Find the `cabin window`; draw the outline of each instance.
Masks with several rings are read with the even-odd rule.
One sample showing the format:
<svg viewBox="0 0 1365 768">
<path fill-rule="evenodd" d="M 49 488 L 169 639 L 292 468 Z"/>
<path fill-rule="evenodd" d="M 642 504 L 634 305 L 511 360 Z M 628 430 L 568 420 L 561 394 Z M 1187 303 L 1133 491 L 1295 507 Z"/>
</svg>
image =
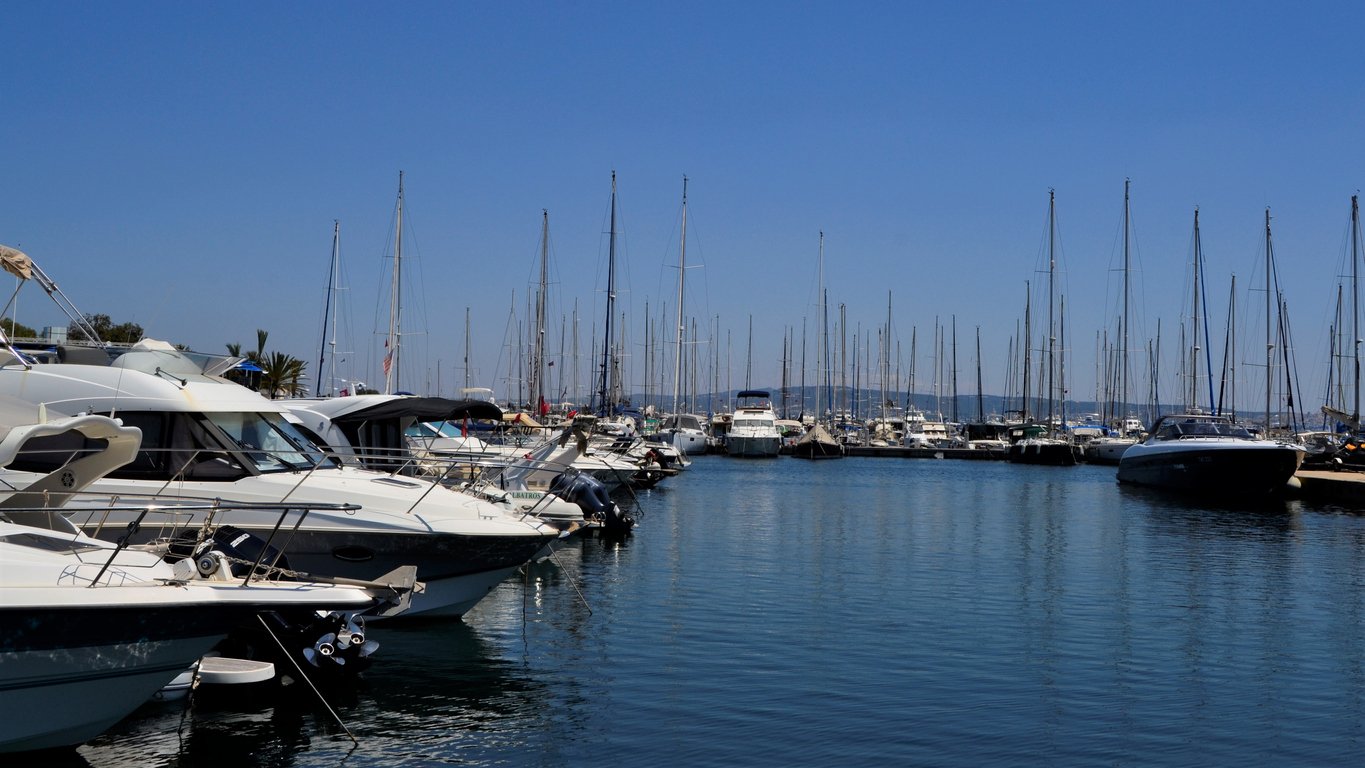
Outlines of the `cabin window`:
<svg viewBox="0 0 1365 768">
<path fill-rule="evenodd" d="M 245 412 L 207 413 L 207 419 L 221 430 L 233 444 L 234 448 L 241 451 L 257 471 L 264 473 L 308 468 L 322 460 L 321 451 L 279 415 Z"/>
<path fill-rule="evenodd" d="M 232 480 L 248 475 L 247 470 L 226 450 L 224 445 L 192 413 L 120 411 L 115 414 L 126 426 L 138 427 L 143 434 L 140 449 L 134 461 L 110 474 L 114 478 L 167 480 L 174 479 L 199 480 Z"/>
</svg>

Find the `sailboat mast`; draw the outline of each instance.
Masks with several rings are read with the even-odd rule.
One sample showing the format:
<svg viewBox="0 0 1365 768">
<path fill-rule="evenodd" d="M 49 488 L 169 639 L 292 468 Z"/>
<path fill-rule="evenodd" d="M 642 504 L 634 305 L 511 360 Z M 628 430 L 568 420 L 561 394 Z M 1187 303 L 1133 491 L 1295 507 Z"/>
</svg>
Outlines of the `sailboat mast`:
<svg viewBox="0 0 1365 768">
<path fill-rule="evenodd" d="M 1265 210 L 1265 266 L 1266 316 L 1265 320 L 1266 334 L 1266 376 L 1264 421 L 1265 435 L 1269 436 L 1271 425 L 1272 393 L 1272 369 L 1274 357 L 1274 339 L 1272 335 L 1272 316 L 1271 311 L 1273 298 L 1272 291 L 1272 254 L 1270 220 L 1270 208 Z"/>
<path fill-rule="evenodd" d="M 390 300 L 390 320 L 383 366 L 385 378 L 385 393 L 390 394 L 401 389 L 399 372 L 401 331 L 401 289 L 402 241 L 403 172 L 400 170 L 395 220 L 395 248 Z"/>
<path fill-rule="evenodd" d="M 752 346 L 753 337 L 752 330 L 753 328 L 752 315 L 750 313 L 748 325 L 748 337 L 746 353 L 746 361 L 745 386 L 746 390 L 752 388 Z"/>
<path fill-rule="evenodd" d="M 977 422 L 982 423 L 985 421 L 984 416 L 984 403 L 982 383 L 981 356 L 980 333 L 980 327 L 976 326 L 976 352 L 977 396 Z"/>
<path fill-rule="evenodd" d="M 335 348 L 336 344 L 336 314 L 334 306 L 334 295 L 338 288 L 339 242 L 339 221 L 334 220 L 334 229 L 328 289 L 323 321 L 325 338 L 319 354 L 318 375 L 321 376 L 324 369 L 324 362 L 330 362 L 329 376 L 325 385 L 319 380 L 316 394 L 320 396 L 324 394 L 324 385 L 326 389 L 325 394 L 331 394 L 335 388 L 336 372 Z"/>
<path fill-rule="evenodd" d="M 542 209 L 542 231 L 540 263 L 539 285 L 536 299 L 533 347 L 530 376 L 530 398 L 531 406 L 539 411 L 545 402 L 544 372 L 545 368 L 545 339 L 547 318 L 548 266 L 548 210 Z"/>
<path fill-rule="evenodd" d="M 888 382 L 890 375 L 890 333 L 892 318 L 892 293 L 888 290 L 887 324 L 883 343 L 879 351 L 882 356 L 880 391 L 881 403 L 881 415 L 884 426 L 887 421 L 886 407 L 888 402 L 886 394 Z"/>
<path fill-rule="evenodd" d="M 1032 360 L 1031 317 L 1031 292 L 1030 281 L 1026 281 L 1026 299 L 1024 315 L 1024 331 L 1022 355 L 1023 361 L 1023 375 L 1021 413 L 1021 423 L 1029 423 L 1029 401 L 1031 394 L 1031 364 Z"/>
<path fill-rule="evenodd" d="M 1359 431 L 1360 411 L 1360 368 L 1359 353 L 1361 342 L 1359 322 L 1358 266 L 1360 258 L 1358 248 L 1360 241 L 1358 195 L 1352 195 L 1352 206 L 1351 224 L 1352 234 L 1352 282 L 1353 346 L 1352 358 L 1353 364 L 1353 396 L 1352 427 L 1353 431 Z"/>
<path fill-rule="evenodd" d="M 1192 282 L 1193 288 L 1191 353 L 1189 401 L 1189 406 L 1192 410 L 1198 408 L 1198 376 L 1200 347 L 1199 342 L 1199 320 L 1201 261 L 1202 254 L 1199 227 L 1199 211 L 1196 207 L 1194 217 L 1194 260 Z"/>
<path fill-rule="evenodd" d="M 677 286 L 676 331 L 677 335 L 673 384 L 673 410 L 675 414 L 680 413 L 679 409 L 681 388 L 680 383 L 684 330 L 684 294 L 687 211 L 687 177 L 684 175 L 681 217 L 681 229 L 679 267 Z"/>
<path fill-rule="evenodd" d="M 1052 430 L 1054 401 L 1056 393 L 1054 376 L 1056 367 L 1055 354 L 1056 335 L 1054 314 L 1055 270 L 1055 190 L 1049 189 L 1049 230 L 1048 317 L 1047 378 L 1047 409 L 1049 434 Z"/>
<path fill-rule="evenodd" d="M 1228 354 L 1230 358 L 1228 367 L 1229 383 L 1229 406 L 1230 414 L 1235 420 L 1237 411 L 1237 393 L 1236 389 L 1237 373 L 1236 364 L 1237 360 L 1236 315 L 1236 276 L 1234 273 L 1231 278 L 1229 305 L 1229 349 Z M 1221 406 L 1218 411 L 1222 413 Z"/>
<path fill-rule="evenodd" d="M 599 395 L 601 399 L 601 408 L 609 412 L 608 393 L 612 390 L 611 381 L 611 352 L 612 338 L 611 327 L 614 310 L 615 290 L 614 279 L 615 265 L 616 210 L 616 175 L 613 170 L 612 175 L 609 235 L 609 258 L 607 276 L 607 306 L 604 333 L 604 343 L 602 361 L 602 369 Z"/>
<path fill-rule="evenodd" d="M 816 348 L 817 381 L 814 414 L 816 423 L 820 422 L 821 415 L 822 389 L 827 385 L 828 365 L 828 318 L 826 300 L 823 284 L 823 230 L 819 234 L 819 246 L 817 268 L 817 289 L 819 293 L 822 331 L 816 338 Z"/>
<path fill-rule="evenodd" d="M 1128 412 L 1129 334 L 1130 318 L 1129 314 L 1130 284 L 1130 207 L 1129 196 L 1130 180 L 1125 178 L 1124 206 L 1123 277 L 1123 310 L 1121 335 L 1120 368 L 1120 404 L 1116 416 L 1122 429 Z"/>
</svg>

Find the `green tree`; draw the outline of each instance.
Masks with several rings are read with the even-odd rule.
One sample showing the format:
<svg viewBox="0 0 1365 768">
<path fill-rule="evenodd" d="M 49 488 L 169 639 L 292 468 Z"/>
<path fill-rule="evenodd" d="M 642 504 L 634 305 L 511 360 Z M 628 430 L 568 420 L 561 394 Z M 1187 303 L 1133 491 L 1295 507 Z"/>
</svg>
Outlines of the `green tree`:
<svg viewBox="0 0 1365 768">
<path fill-rule="evenodd" d="M 257 347 L 254 353 L 248 353 L 247 358 L 260 365 L 265 359 L 265 348 L 268 335 L 268 331 L 261 329 L 257 329 Z"/>
<path fill-rule="evenodd" d="M 69 335 L 72 339 L 116 343 L 133 343 L 142 339 L 144 335 L 144 329 L 140 325 L 130 322 L 115 325 L 107 314 L 90 314 L 85 316 L 86 320 L 98 335 L 99 339 L 88 339 L 86 333 L 77 326 L 72 326 L 69 331 Z"/>
<path fill-rule="evenodd" d="M 0 327 L 8 338 L 34 338 L 38 337 L 38 332 L 34 329 L 21 323 L 17 323 L 8 316 L 0 320 Z"/>
<path fill-rule="evenodd" d="M 261 387 L 271 399 L 281 396 L 296 396 L 302 393 L 301 380 L 307 363 L 290 355 L 279 352 L 272 352 L 261 359 L 258 364 L 262 368 L 261 379 Z"/>
<path fill-rule="evenodd" d="M 241 357 L 241 343 L 227 343 L 226 345 L 229 355 L 233 357 Z"/>
</svg>

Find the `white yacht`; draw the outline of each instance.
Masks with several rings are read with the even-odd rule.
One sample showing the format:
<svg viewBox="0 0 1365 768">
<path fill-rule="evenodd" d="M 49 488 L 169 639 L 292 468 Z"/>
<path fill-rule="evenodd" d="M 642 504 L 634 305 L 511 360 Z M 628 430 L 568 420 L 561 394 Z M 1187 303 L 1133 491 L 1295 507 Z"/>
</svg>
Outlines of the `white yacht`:
<svg viewBox="0 0 1365 768">
<path fill-rule="evenodd" d="M 446 435 L 445 429 L 472 419 L 500 420 L 503 412 L 493 404 L 480 400 L 452 400 L 436 397 L 373 394 L 338 398 L 278 400 L 307 435 L 347 464 L 431 479 L 489 501 L 515 515 L 535 517 L 562 531 L 584 522 L 581 507 L 548 493 L 548 480 L 542 489 L 517 488 L 488 493 L 490 485 L 483 478 L 502 474 L 511 465 L 527 460 L 535 449 L 490 445 L 473 436 Z M 469 471 L 480 454 L 472 451 L 478 445 L 485 445 L 489 451 L 474 473 Z M 568 465 L 549 467 L 556 476 Z"/>
<path fill-rule="evenodd" d="M 365 610 L 377 604 L 376 592 L 358 587 L 296 582 L 248 581 L 229 575 L 229 568 L 202 569 L 189 559 L 170 565 L 157 552 L 119 546 L 85 536 L 55 509 L 90 482 L 135 457 L 140 438 L 139 430 L 101 416 L 81 416 L 22 427 L 0 427 L 0 465 L 8 465 L 37 444 L 65 441 L 83 446 L 83 451 L 49 475 L 36 475 L 34 483 L 4 495 L 0 502 L 0 625 L 5 628 L 0 650 L 0 753 L 69 748 L 95 737 L 140 706 L 231 631 L 263 611 Z"/>
<path fill-rule="evenodd" d="M 704 424 L 704 417 L 693 414 L 682 413 L 668 416 L 660 425 L 658 433 L 666 437 L 668 443 L 682 455 L 699 455 L 707 452 L 709 434 Z"/>
<path fill-rule="evenodd" d="M 743 390 L 737 394 L 739 403 L 734 412 L 726 438 L 726 453 L 731 456 L 750 457 L 774 457 L 779 454 L 783 439 L 778 427 L 776 414 L 772 407 L 769 392 L 760 390 Z"/>
<path fill-rule="evenodd" d="M 322 575 L 372 580 L 401 566 L 415 565 L 426 591 L 414 596 L 409 614 L 461 615 L 559 534 L 552 527 L 426 480 L 344 466 L 318 448 L 286 418 L 282 405 L 216 375 L 232 363 L 179 350 L 160 342 L 142 342 L 128 349 L 63 346 L 56 350 L 63 363 L 35 363 L 11 353 L 0 353 L 0 393 L 43 406 L 50 414 L 111 414 L 142 431 L 142 447 L 134 461 L 93 484 L 89 490 L 110 497 L 172 496 L 240 502 L 359 505 L 358 511 L 313 511 L 288 522 L 287 552 L 292 569 Z M 0 478 L 14 487 L 26 486 L 80 446 L 57 445 L 67 451 L 33 456 L 4 469 Z M 236 508 L 216 519 L 267 540 L 275 530 L 279 515 Z M 94 535 L 112 540 L 126 533 L 127 515 L 71 512 L 73 519 Z M 180 521 L 189 526 L 202 522 L 206 513 L 190 511 Z M 139 535 L 150 538 L 157 533 L 144 526 Z"/>
</svg>

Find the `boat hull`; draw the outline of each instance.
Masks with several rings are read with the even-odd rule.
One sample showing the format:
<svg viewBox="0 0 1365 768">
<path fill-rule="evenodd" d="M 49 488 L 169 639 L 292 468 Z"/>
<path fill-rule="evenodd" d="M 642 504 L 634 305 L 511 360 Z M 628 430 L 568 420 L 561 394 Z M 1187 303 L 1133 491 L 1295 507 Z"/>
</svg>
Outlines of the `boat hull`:
<svg viewBox="0 0 1365 768">
<path fill-rule="evenodd" d="M 274 541 L 283 548 L 290 569 L 314 576 L 374 580 L 402 566 L 415 566 L 424 590 L 412 596 L 410 607 L 397 618 L 421 616 L 459 616 L 468 611 L 494 587 L 556 538 L 558 532 L 546 526 L 541 534 L 532 534 L 526 525 L 526 530 L 504 535 L 480 535 L 426 531 L 377 531 L 340 527 L 319 530 L 302 529 L 289 535 L 276 533 Z M 228 523 L 261 539 L 269 541 L 275 522 L 228 518 Z M 124 526 L 85 527 L 88 534 L 111 541 L 126 533 Z M 142 537 L 152 539 L 153 530 Z"/>
<path fill-rule="evenodd" d="M 1122 457 L 1129 447 L 1133 446 L 1137 442 L 1131 439 L 1111 438 L 1101 438 L 1090 442 L 1085 447 L 1085 458 L 1088 463 L 1108 465 L 1118 465 Z"/>
<path fill-rule="evenodd" d="M 102 733 L 169 682 L 224 636 L 231 624 L 225 623 L 222 607 L 209 605 L 159 609 L 138 606 L 100 610 L 63 611 L 59 609 L 0 610 L 0 623 L 7 627 L 4 647 L 0 654 L 0 753 L 76 746 Z M 231 620 L 240 621 L 248 617 L 240 614 Z"/>
<path fill-rule="evenodd" d="M 726 446 L 727 455 L 740 457 L 757 458 L 775 457 L 779 455 L 782 439 L 780 435 L 764 436 L 752 436 L 736 435 L 732 433 L 727 437 Z"/>
<path fill-rule="evenodd" d="M 1303 453 L 1293 447 L 1276 445 L 1228 445 L 1211 442 L 1208 446 L 1179 446 L 1179 450 L 1155 448 L 1139 444 L 1132 446 L 1124 454 L 1116 474 L 1119 482 L 1193 494 L 1225 496 L 1264 496 L 1283 491 L 1301 463 Z"/>
<path fill-rule="evenodd" d="M 798 441 L 791 446 L 790 453 L 793 457 L 813 460 L 842 458 L 844 454 L 843 448 L 839 443 L 814 440 Z"/>
<path fill-rule="evenodd" d="M 1079 462 L 1078 449 L 1075 445 L 1061 441 L 1043 440 L 1023 440 L 1010 445 L 1007 454 L 1008 460 L 1013 463 L 1054 466 L 1076 466 Z"/>
<path fill-rule="evenodd" d="M 188 587 L 156 583 L 89 588 L 76 586 L 32 587 L 24 585 L 7 585 L 5 602 L 0 608 L 0 626 L 6 628 L 0 642 L 0 753 L 54 749 L 76 746 L 100 734 L 156 694 L 228 633 L 263 610 L 285 609 L 304 611 L 331 608 L 363 608 L 371 600 L 358 590 L 286 585 L 246 588 L 234 583 L 192 582 Z"/>
<path fill-rule="evenodd" d="M 670 432 L 670 444 L 680 453 L 684 455 L 698 455 L 705 454 L 708 449 L 707 437 L 704 432 L 687 430 L 675 430 Z"/>
</svg>

